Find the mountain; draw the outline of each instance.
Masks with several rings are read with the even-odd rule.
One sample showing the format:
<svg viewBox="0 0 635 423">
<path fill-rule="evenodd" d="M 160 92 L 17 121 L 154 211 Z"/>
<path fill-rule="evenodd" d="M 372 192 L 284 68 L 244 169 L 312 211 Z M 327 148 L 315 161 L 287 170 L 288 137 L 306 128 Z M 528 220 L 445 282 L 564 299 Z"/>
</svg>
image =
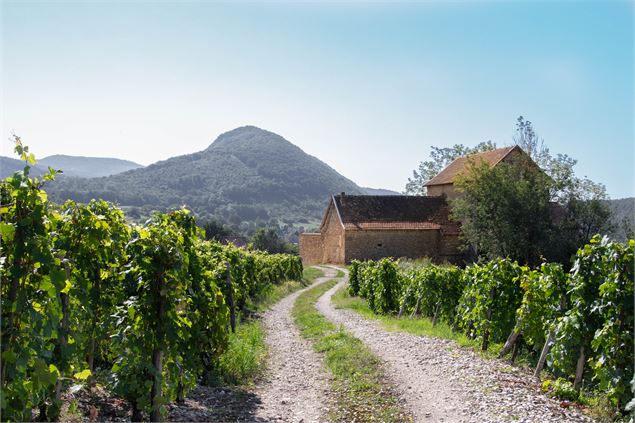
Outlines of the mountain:
<svg viewBox="0 0 635 423">
<path fill-rule="evenodd" d="M 381 189 L 365 187 L 360 188 L 363 190 L 364 194 L 369 195 L 384 195 L 382 196 L 391 195 L 402 195 L 401 193 L 394 191 L 386 189 Z"/>
<path fill-rule="evenodd" d="M 363 194 L 363 190 L 350 180 L 344 177 L 319 159 L 309 155 L 279 135 L 253 126 L 244 126 L 222 134 L 204 151 L 172 158 L 141 168 L 110 176 L 90 179 L 67 177 L 48 185 L 47 190 L 53 200 L 60 202 L 69 198 L 78 201 L 86 202 L 93 198 L 100 198 L 134 208 L 131 212 L 133 217 L 142 217 L 150 210 L 162 210 L 186 205 L 194 210 L 203 220 L 214 218 L 239 226 L 245 226 L 247 222 L 278 223 L 296 228 L 300 225 L 313 226 L 318 225 L 330 194 L 342 192 L 353 194 Z"/>
<path fill-rule="evenodd" d="M 635 230 L 635 200 L 634 196 L 629 198 L 607 200 L 607 201 L 612 213 L 612 221 L 614 228 L 610 236 L 619 241 L 626 240 L 630 235 L 631 239 Z"/>
<path fill-rule="evenodd" d="M 49 167 L 56 169 L 63 169 L 63 176 L 70 176 L 87 178 L 107 176 L 143 167 L 143 166 L 130 161 L 111 158 L 104 158 L 58 155 L 53 155 L 40 160 L 31 168 L 31 176 L 39 176 L 46 172 Z M 23 169 L 25 165 L 23 161 L 7 157 L 0 156 L 0 178 L 4 178 L 11 175 L 15 172 Z"/>
<path fill-rule="evenodd" d="M 4 179 L 17 171 L 23 170 L 25 166 L 25 162 L 21 160 L 0 156 L 0 178 Z M 32 166 L 30 172 L 31 176 L 41 176 L 46 168 L 36 165 L 37 166 Z"/>
<path fill-rule="evenodd" d="M 38 165 L 46 168 L 51 167 L 55 169 L 63 169 L 64 175 L 87 178 L 99 177 L 112 175 L 143 167 L 142 165 L 135 163 L 131 161 L 112 158 L 84 157 L 80 156 L 56 155 L 52 155 L 38 161 Z"/>
</svg>

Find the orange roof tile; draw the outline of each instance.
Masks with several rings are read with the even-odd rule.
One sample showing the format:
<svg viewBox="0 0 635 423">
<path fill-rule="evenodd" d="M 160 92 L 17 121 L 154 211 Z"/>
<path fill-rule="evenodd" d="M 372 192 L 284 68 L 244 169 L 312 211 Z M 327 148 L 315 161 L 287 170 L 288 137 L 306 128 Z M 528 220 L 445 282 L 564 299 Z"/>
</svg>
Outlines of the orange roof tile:
<svg viewBox="0 0 635 423">
<path fill-rule="evenodd" d="M 367 222 L 345 223 L 344 226 L 346 230 L 427 230 L 437 230 L 441 228 L 440 224 L 429 222 L 383 222 Z"/>
<path fill-rule="evenodd" d="M 506 147 L 462 157 L 456 159 L 449 165 L 424 185 L 425 186 L 441 185 L 453 183 L 456 176 L 464 171 L 468 164 L 469 160 L 473 160 L 477 161 L 481 160 L 486 162 L 491 166 L 495 165 L 505 158 L 509 153 L 518 146 L 514 146 L 512 147 Z"/>
</svg>

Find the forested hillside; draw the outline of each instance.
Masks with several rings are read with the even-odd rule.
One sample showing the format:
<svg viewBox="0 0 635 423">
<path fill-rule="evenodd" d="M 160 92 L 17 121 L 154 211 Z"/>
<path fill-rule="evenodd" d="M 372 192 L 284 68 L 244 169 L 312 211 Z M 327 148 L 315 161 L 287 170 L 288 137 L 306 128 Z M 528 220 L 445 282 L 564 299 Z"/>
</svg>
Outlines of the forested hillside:
<svg viewBox="0 0 635 423">
<path fill-rule="evenodd" d="M 129 207 L 130 215 L 138 217 L 153 209 L 166 209 L 186 205 L 191 208 L 203 219 L 217 218 L 238 226 L 272 223 L 290 226 L 317 225 L 326 206 L 329 195 L 343 191 L 352 194 L 364 192 L 361 188 L 318 159 L 305 153 L 299 148 L 277 134 L 251 126 L 245 126 L 220 135 L 206 150 L 161 161 L 147 167 L 108 177 L 87 179 L 79 178 L 63 178 L 46 187 L 53 200 L 60 202 L 70 198 L 77 201 L 86 202 L 93 198 L 101 198 Z"/>
<path fill-rule="evenodd" d="M 633 237 L 633 233 L 635 230 L 635 198 L 632 197 L 628 198 L 608 200 L 608 203 L 613 216 L 612 220 L 614 227 L 611 235 L 618 241 L 622 241 Z"/>
</svg>

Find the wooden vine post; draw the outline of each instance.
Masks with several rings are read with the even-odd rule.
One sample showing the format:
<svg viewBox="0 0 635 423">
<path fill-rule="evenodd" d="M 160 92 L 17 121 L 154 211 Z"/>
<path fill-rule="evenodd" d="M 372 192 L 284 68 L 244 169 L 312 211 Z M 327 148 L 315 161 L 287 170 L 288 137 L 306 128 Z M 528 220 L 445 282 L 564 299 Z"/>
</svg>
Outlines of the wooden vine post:
<svg viewBox="0 0 635 423">
<path fill-rule="evenodd" d="M 490 330 L 492 315 L 492 309 L 494 301 L 496 297 L 496 289 L 497 288 L 493 287 L 490 292 L 490 304 L 487 309 L 486 313 L 486 317 L 488 324 L 487 328 L 483 336 L 482 347 L 482 351 L 487 351 L 489 344 Z"/>
<path fill-rule="evenodd" d="M 164 288 L 165 282 L 163 274 L 158 274 L 155 280 L 155 298 L 158 303 L 156 313 L 157 324 L 156 337 L 156 343 L 152 353 L 152 361 L 155 373 L 153 379 L 153 383 L 151 391 L 151 406 L 150 421 L 154 422 L 158 422 L 162 421 L 161 409 L 162 401 L 162 376 L 163 368 L 162 363 L 164 342 L 165 338 L 164 322 L 165 316 L 165 298 L 162 292 Z"/>
<path fill-rule="evenodd" d="M 578 362 L 577 360 L 576 373 L 574 383 L 574 388 L 579 391 L 582 380 L 586 358 L 584 345 L 581 345 L 580 348 Z"/>
<path fill-rule="evenodd" d="M 231 284 L 231 269 L 230 264 L 228 261 L 226 264 L 227 275 L 226 278 L 226 286 L 228 294 L 228 299 L 230 311 L 230 321 L 232 333 L 235 333 L 236 321 L 235 309 L 234 305 L 233 292 Z"/>
<path fill-rule="evenodd" d="M 534 377 L 539 378 L 540 374 L 544 367 L 546 362 L 547 355 L 554 337 L 554 332 L 550 330 L 547 339 L 544 345 L 538 362 L 534 373 Z"/>
<path fill-rule="evenodd" d="M 405 308 L 411 292 L 411 288 L 409 287 L 407 290 L 403 300 L 400 307 L 398 314 L 398 318 L 400 318 L 402 317 L 405 310 Z"/>
<path fill-rule="evenodd" d="M 420 306 L 423 295 L 422 293 L 420 296 L 418 296 L 414 309 L 410 316 L 411 319 L 420 314 Z"/>
</svg>

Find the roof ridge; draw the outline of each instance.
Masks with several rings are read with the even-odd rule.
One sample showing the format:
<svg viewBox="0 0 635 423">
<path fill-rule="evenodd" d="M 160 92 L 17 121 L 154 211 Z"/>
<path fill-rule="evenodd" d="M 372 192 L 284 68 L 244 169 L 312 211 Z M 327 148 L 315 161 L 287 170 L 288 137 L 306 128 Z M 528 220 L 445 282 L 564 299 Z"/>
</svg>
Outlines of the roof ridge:
<svg viewBox="0 0 635 423">
<path fill-rule="evenodd" d="M 495 166 L 507 157 L 513 151 L 517 149 L 522 151 L 518 145 L 508 146 L 466 155 L 456 158 L 436 175 L 424 184 L 424 186 L 440 185 L 452 183 L 454 179 L 466 166 L 462 163 L 472 159 L 476 159 L 480 158 L 484 161 L 488 163 L 491 167 Z"/>
</svg>

